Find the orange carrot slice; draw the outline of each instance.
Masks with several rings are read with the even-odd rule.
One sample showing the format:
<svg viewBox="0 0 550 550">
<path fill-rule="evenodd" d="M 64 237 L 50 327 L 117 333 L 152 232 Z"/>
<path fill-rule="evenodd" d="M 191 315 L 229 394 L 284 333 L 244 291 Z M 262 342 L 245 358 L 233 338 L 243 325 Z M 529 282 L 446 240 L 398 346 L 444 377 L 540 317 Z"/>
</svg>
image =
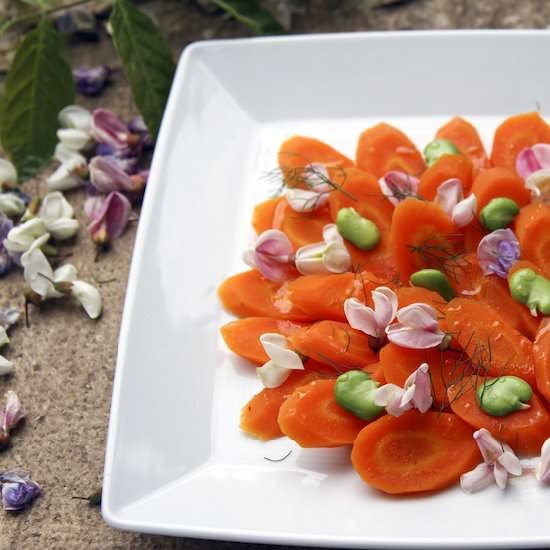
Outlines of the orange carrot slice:
<svg viewBox="0 0 550 550">
<path fill-rule="evenodd" d="M 523 180 L 512 171 L 506 168 L 496 167 L 487 170 L 479 174 L 474 181 L 471 190 L 477 199 L 477 209 L 478 213 L 493 199 L 500 197 L 506 197 L 515 201 L 521 207 L 527 205 L 531 200 L 531 193 L 525 186 Z"/>
<path fill-rule="evenodd" d="M 411 410 L 399 417 L 384 416 L 372 422 L 360 431 L 354 443 L 351 456 L 352 464 L 362 479 L 371 486 L 381 491 L 392 494 L 404 494 L 438 490 L 456 483 L 459 479 L 460 475 L 472 469 L 480 460 L 479 452 L 472 436 L 472 429 L 454 414 L 446 413 L 428 412 L 424 414 Z"/>
<path fill-rule="evenodd" d="M 269 360 L 269 359 L 262 346 L 259 339 L 262 334 L 269 333 L 277 333 L 284 336 L 288 336 L 305 325 L 295 322 L 267 317 L 245 317 L 228 323 L 221 327 L 221 334 L 228 348 L 234 353 L 260 366 Z"/>
<path fill-rule="evenodd" d="M 336 401 L 334 396 L 335 380 L 316 380 L 304 386 L 298 387 L 284 402 L 279 409 L 278 422 L 283 433 L 303 447 L 333 447 L 351 444 L 360 430 L 365 426 L 366 422 L 343 409 Z"/>
<path fill-rule="evenodd" d="M 535 367 L 535 372 L 536 386 L 538 390 L 550 405 L 550 318 L 546 317 L 542 322 L 539 330 L 534 341 L 533 352 Z"/>
<path fill-rule="evenodd" d="M 299 310 L 290 300 L 287 293 L 288 283 L 281 285 L 268 280 L 255 270 L 251 270 L 228 277 L 218 289 L 218 296 L 225 309 L 239 317 L 255 316 L 260 317 L 271 317 L 296 321 L 311 321 L 315 319 Z"/>
<path fill-rule="evenodd" d="M 477 429 L 484 428 L 490 431 L 495 438 L 508 444 L 519 454 L 530 456 L 539 454 L 542 443 L 550 436 L 550 414 L 538 396 L 535 393 L 529 402 L 530 408 L 525 410 L 516 411 L 505 416 L 499 417 L 488 415 L 478 405 L 475 391 L 484 380 L 476 375 L 463 379 L 459 384 L 449 387 L 448 395 L 452 410 L 461 418 L 471 426 Z"/>
<path fill-rule="evenodd" d="M 325 225 L 333 223 L 327 206 L 313 212 L 305 213 L 297 212 L 291 208 L 285 200 L 286 208 L 277 212 L 280 217 L 277 223 L 277 228 L 285 233 L 294 247 L 296 249 L 303 246 L 323 241 L 323 229 Z"/>
<path fill-rule="evenodd" d="M 369 347 L 369 338 L 366 334 L 351 328 L 348 324 L 328 320 L 318 322 L 293 332 L 289 337 L 289 347 L 310 358 L 340 370 L 356 369 L 377 361 L 377 354 Z"/>
<path fill-rule="evenodd" d="M 542 271 L 545 277 L 550 278 L 550 206 L 542 202 L 534 202 L 521 209 L 515 220 L 515 232 L 519 241 L 522 259 L 530 260 L 536 264 Z"/>
<path fill-rule="evenodd" d="M 437 190 L 440 185 L 447 180 L 456 178 L 460 180 L 462 184 L 464 195 L 468 194 L 472 184 L 473 174 L 473 169 L 471 160 L 467 157 L 463 155 L 443 155 L 430 167 L 421 176 L 418 190 L 418 194 L 425 200 L 433 200 L 436 196 Z"/>
<path fill-rule="evenodd" d="M 492 376 L 513 375 L 520 377 L 534 385 L 534 367 L 532 355 L 532 343 L 524 336 L 508 324 L 499 313 L 486 304 L 469 299 L 461 298 L 455 298 L 448 303 L 445 316 L 440 322 L 440 327 L 445 331 L 453 335 L 461 347 L 477 367 L 479 374 Z"/>
<path fill-rule="evenodd" d="M 390 247 L 396 262 L 402 281 L 408 281 L 413 272 L 426 268 L 432 268 L 444 271 L 452 278 L 453 265 L 461 245 L 461 236 L 458 230 L 444 211 L 434 203 L 411 198 L 407 198 L 395 208 L 390 236 Z"/>
<path fill-rule="evenodd" d="M 274 388 L 265 388 L 249 400 L 247 404 L 242 408 L 240 418 L 240 429 L 252 436 L 262 440 L 270 440 L 279 437 L 283 435 L 278 423 L 278 416 L 280 407 L 288 396 L 298 387 L 305 385 L 312 381 L 326 376 L 323 372 L 319 372 L 309 369 L 301 371 L 293 370 L 286 381 L 278 387 Z"/>
<path fill-rule="evenodd" d="M 273 224 L 274 214 L 277 207 L 284 199 L 281 197 L 277 197 L 262 202 L 255 206 L 252 218 L 252 225 L 255 231 L 258 235 L 267 230 L 273 228 Z"/>
<path fill-rule="evenodd" d="M 490 167 L 490 163 L 478 133 L 474 126 L 469 122 L 460 117 L 454 117 L 437 131 L 436 137 L 451 140 L 461 153 L 469 157 L 473 164 L 475 174 Z"/>
<path fill-rule="evenodd" d="M 359 168 L 379 178 L 391 170 L 399 170 L 415 176 L 420 175 L 425 169 L 425 164 L 422 156 L 409 138 L 401 131 L 385 123 L 381 123 L 366 130 L 360 135 L 356 153 L 356 163 Z"/>
<path fill-rule="evenodd" d="M 398 299 L 399 309 L 415 303 L 424 303 L 429 305 L 434 308 L 439 315 L 443 315 L 446 307 L 447 303 L 438 293 L 422 287 L 400 287 L 395 290 Z"/>
</svg>

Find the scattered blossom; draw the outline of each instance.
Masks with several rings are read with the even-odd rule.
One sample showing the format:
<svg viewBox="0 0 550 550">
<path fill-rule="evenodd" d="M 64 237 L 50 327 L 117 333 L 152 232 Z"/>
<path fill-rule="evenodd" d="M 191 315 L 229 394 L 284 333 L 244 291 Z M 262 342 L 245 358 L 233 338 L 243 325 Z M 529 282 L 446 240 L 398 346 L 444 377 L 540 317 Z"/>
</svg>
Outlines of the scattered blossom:
<svg viewBox="0 0 550 550">
<path fill-rule="evenodd" d="M 28 473 L 17 470 L 12 471 L 0 471 L 0 488 L 2 500 L 2 506 L 5 511 L 21 511 L 28 507 L 41 493 L 41 487 L 35 482 L 31 480 Z"/>
<path fill-rule="evenodd" d="M 284 281 L 288 276 L 290 263 L 293 258 L 293 248 L 288 238 L 282 231 L 271 229 L 261 233 L 253 245 L 245 251 L 243 258 L 244 262 L 251 267 L 258 269 L 266 279 L 278 282 Z"/>
<path fill-rule="evenodd" d="M 519 460 L 509 445 L 495 439 L 487 429 L 482 428 L 472 434 L 475 440 L 483 457 L 483 461 L 473 470 L 462 475 L 460 479 L 461 486 L 464 491 L 468 493 L 476 492 L 495 482 L 500 489 L 505 489 L 507 485 L 509 475 L 519 476 L 522 472 L 522 468 Z"/>
<path fill-rule="evenodd" d="M 535 475 L 537 480 L 545 484 L 550 484 L 550 437 L 544 441 L 541 450 L 541 454 L 539 462 L 535 469 Z"/>
<path fill-rule="evenodd" d="M 17 172 L 15 166 L 9 161 L 0 157 L 0 189 L 4 190 L 7 189 L 12 189 L 16 188 L 18 180 Z"/>
<path fill-rule="evenodd" d="M 10 439 L 10 434 L 25 417 L 25 412 L 18 397 L 14 391 L 9 390 L 5 395 L 5 406 L 0 409 L 0 448 L 8 446 Z"/>
<path fill-rule="evenodd" d="M 380 178 L 378 183 L 381 190 L 384 195 L 394 206 L 396 206 L 407 197 L 417 197 L 419 183 L 419 179 L 404 172 L 400 171 L 390 171 Z"/>
<path fill-rule="evenodd" d="M 434 202 L 440 206 L 449 216 L 456 225 L 460 227 L 466 226 L 473 220 L 477 205 L 477 201 L 475 195 L 471 194 L 466 199 L 464 198 L 462 182 L 459 179 L 453 178 L 445 181 L 438 186 Z"/>
<path fill-rule="evenodd" d="M 550 185 L 550 144 L 539 143 L 524 149 L 516 156 L 516 171 L 525 181 L 526 187 L 531 190 L 535 196 L 539 196 L 542 190 L 546 188 Z"/>
<path fill-rule="evenodd" d="M 303 364 L 299 355 L 295 352 L 288 349 L 288 343 L 285 337 L 276 333 L 265 333 L 260 336 L 260 341 L 264 349 L 270 360 L 261 367 L 256 368 L 257 374 L 264 386 L 268 388 L 278 387 L 287 379 L 290 374 L 291 370 L 303 370 Z"/>
<path fill-rule="evenodd" d="M 327 168 L 323 164 L 317 163 L 312 163 L 304 166 L 302 177 L 308 189 L 303 189 L 296 187 L 291 188 L 287 190 L 286 198 L 291 208 L 298 212 L 311 212 L 316 210 L 328 203 L 329 194 L 333 188 L 329 182 L 329 176 Z"/>
<path fill-rule="evenodd" d="M 481 239 L 477 251 L 477 255 L 480 267 L 485 275 L 494 274 L 502 278 L 506 278 L 510 267 L 520 258 L 520 247 L 519 242 L 511 229 L 500 229 L 490 233 Z"/>
<path fill-rule="evenodd" d="M 88 96 L 97 96 L 102 92 L 109 80 L 112 73 L 112 71 L 109 66 L 103 64 L 95 67 L 78 67 L 73 70 L 73 76 L 77 90 L 82 94 Z"/>
<path fill-rule="evenodd" d="M 435 310 L 430 305 L 422 303 L 415 303 L 398 310 L 396 314 L 398 322 L 390 325 L 386 328 L 386 333 L 389 340 L 399 346 L 414 349 L 426 349 L 435 347 L 441 345 L 446 338 L 446 334 L 439 329 Z"/>
<path fill-rule="evenodd" d="M 124 231 L 130 219 L 132 211 L 130 202 L 123 194 L 113 191 L 104 198 L 97 196 L 88 198 L 84 206 L 86 214 L 90 221 L 88 229 L 92 239 L 97 245 L 104 246 L 108 246 L 111 242 L 119 237 Z"/>
</svg>

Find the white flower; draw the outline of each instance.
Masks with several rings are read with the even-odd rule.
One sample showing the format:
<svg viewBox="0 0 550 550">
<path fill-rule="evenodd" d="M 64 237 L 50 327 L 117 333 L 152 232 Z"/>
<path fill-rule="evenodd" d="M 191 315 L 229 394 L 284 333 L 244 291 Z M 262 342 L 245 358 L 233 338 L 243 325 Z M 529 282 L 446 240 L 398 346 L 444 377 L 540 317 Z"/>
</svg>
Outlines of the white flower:
<svg viewBox="0 0 550 550">
<path fill-rule="evenodd" d="M 461 476 L 460 481 L 462 489 L 469 494 L 478 491 L 495 482 L 500 489 L 505 489 L 507 485 L 508 475 L 520 476 L 522 472 L 522 468 L 519 460 L 512 450 L 510 446 L 495 439 L 487 429 L 483 428 L 473 433 L 473 436 L 478 446 L 484 461 L 471 471 L 466 473 Z"/>
<path fill-rule="evenodd" d="M 72 284 L 71 289 L 71 293 L 79 302 L 90 318 L 95 319 L 101 315 L 102 309 L 102 298 L 97 288 L 87 282 L 76 280 Z"/>
<path fill-rule="evenodd" d="M 34 241 L 26 252 L 21 257 L 21 263 L 24 269 L 24 278 L 28 286 L 44 300 L 50 298 L 60 298 L 63 294 L 57 291 L 54 286 L 54 276 L 52 268 L 49 262 L 40 247 L 49 239 L 49 234 L 47 233 Z"/>
<path fill-rule="evenodd" d="M 262 275 L 272 281 L 281 282 L 288 278 L 289 268 L 289 264 L 291 260 L 293 248 L 287 236 L 281 231 L 274 229 L 270 229 L 261 233 L 254 244 L 246 250 L 243 256 L 244 262 L 251 267 L 258 269 Z"/>
<path fill-rule="evenodd" d="M 17 194 L 10 192 L 0 193 L 0 213 L 8 217 L 20 216 L 24 213 L 26 209 L 25 204 L 21 198 Z"/>
<path fill-rule="evenodd" d="M 87 169 L 87 161 L 82 155 L 75 153 L 62 163 L 57 169 L 47 180 L 48 187 L 52 190 L 69 190 L 80 186 L 82 182 L 81 176 Z"/>
<path fill-rule="evenodd" d="M 67 239 L 73 236 L 77 233 L 79 225 L 77 220 L 73 219 L 74 212 L 72 207 L 60 191 L 54 191 L 46 195 L 43 199 L 37 216 L 43 220 L 47 232 L 49 232 L 53 238 L 60 240 Z"/>
<path fill-rule="evenodd" d="M 348 322 L 352 328 L 359 330 L 374 338 L 385 339 L 385 329 L 391 323 L 395 317 L 397 309 L 397 296 L 390 288 L 384 287 L 378 287 L 371 293 L 374 304 L 374 310 L 360 302 L 355 298 L 349 298 L 344 303 L 344 311 Z"/>
<path fill-rule="evenodd" d="M 550 484 L 550 437 L 543 444 L 541 450 L 541 455 L 540 460 L 535 469 L 535 475 L 537 480 L 545 484 Z"/>
<path fill-rule="evenodd" d="M 460 227 L 468 225 L 474 217 L 477 206 L 477 199 L 472 193 L 468 198 L 464 199 L 462 182 L 459 179 L 453 178 L 445 181 L 438 186 L 436 196 L 434 202 L 440 206 L 449 216 L 456 225 Z"/>
<path fill-rule="evenodd" d="M 3 243 L 6 250 L 11 253 L 19 253 L 26 252 L 34 241 L 47 233 L 45 227 L 43 220 L 39 218 L 33 218 L 11 229 Z"/>
<path fill-rule="evenodd" d="M 303 189 L 296 187 L 291 188 L 287 190 L 286 198 L 291 208 L 295 211 L 304 213 L 314 211 L 322 207 L 328 202 L 329 194 L 333 189 L 329 181 L 329 174 L 327 169 L 323 164 L 317 163 L 311 163 L 304 167 L 302 175 L 303 181 L 309 189 Z"/>
<path fill-rule="evenodd" d="M 14 165 L 9 161 L 0 157 L 0 189 L 14 189 L 17 185 L 17 172 Z"/>
<path fill-rule="evenodd" d="M 60 143 L 67 149 L 76 152 L 86 149 L 91 145 L 92 141 L 90 135 L 86 132 L 82 130 L 70 128 L 60 129 L 56 132 Z"/>
<path fill-rule="evenodd" d="M 290 374 L 291 370 L 303 370 L 303 365 L 300 356 L 295 352 L 288 349 L 287 341 L 285 337 L 276 333 L 265 333 L 260 336 L 260 341 L 266 353 L 271 359 L 261 367 L 256 368 L 257 374 L 265 387 L 270 388 L 278 387 L 287 379 Z"/>
<path fill-rule="evenodd" d="M 342 273 L 348 270 L 351 266 L 351 258 L 342 238 L 338 232 L 335 223 L 324 226 L 323 233 L 324 242 L 304 246 L 297 250 L 295 258 L 296 267 L 300 273 L 306 275 L 311 274 L 332 272 L 333 273 Z"/>
<path fill-rule="evenodd" d="M 429 367 L 428 363 L 423 363 L 406 380 L 403 389 L 395 384 L 386 384 L 378 388 L 374 394 L 374 401 L 376 405 L 385 407 L 388 414 L 398 417 L 408 410 L 414 408 L 423 413 L 427 412 L 431 408 L 433 400 L 431 390 L 431 381 L 428 373 Z"/>
<path fill-rule="evenodd" d="M 58 114 L 58 118 L 60 125 L 64 128 L 71 128 L 85 131 L 89 133 L 91 129 L 91 113 L 83 108 L 75 105 L 71 105 L 62 109 Z"/>
</svg>

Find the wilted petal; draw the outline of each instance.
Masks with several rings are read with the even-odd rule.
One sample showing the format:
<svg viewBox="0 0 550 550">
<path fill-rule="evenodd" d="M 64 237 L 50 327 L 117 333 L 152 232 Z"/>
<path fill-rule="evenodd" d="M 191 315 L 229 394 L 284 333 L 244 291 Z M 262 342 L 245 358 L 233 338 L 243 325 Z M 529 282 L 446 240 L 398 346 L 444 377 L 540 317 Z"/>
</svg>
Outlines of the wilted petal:
<svg viewBox="0 0 550 550">
<path fill-rule="evenodd" d="M 334 273 L 343 273 L 349 270 L 351 266 L 351 258 L 347 249 L 343 243 L 331 242 L 326 247 L 323 256 L 323 262 L 327 271 Z"/>
<path fill-rule="evenodd" d="M 34 218 L 12 228 L 4 240 L 4 247 L 11 253 L 19 253 L 27 251 L 33 242 L 38 238 L 43 236 L 46 232 L 45 226 L 43 220 L 39 218 Z"/>
<path fill-rule="evenodd" d="M 92 221 L 88 227 L 93 239 L 95 235 L 105 232 L 106 236 L 109 241 L 118 238 L 123 232 L 129 222 L 131 211 L 131 204 L 125 196 L 118 192 L 110 192 L 102 203 L 100 210 L 96 211 L 96 216 Z"/>
<path fill-rule="evenodd" d="M 71 264 L 65 264 L 57 268 L 53 273 L 53 279 L 56 283 L 63 282 L 74 282 L 77 278 L 77 271 L 75 266 Z"/>
<path fill-rule="evenodd" d="M 550 437 L 542 444 L 540 460 L 535 469 L 536 479 L 541 482 L 546 484 L 550 484 Z"/>
<path fill-rule="evenodd" d="M 497 460 L 504 451 L 502 443 L 495 439 L 487 429 L 482 428 L 473 433 L 473 437 L 479 448 L 485 462 L 491 464 L 497 461 Z"/>
<path fill-rule="evenodd" d="M 477 251 L 477 255 L 480 267 L 485 275 L 492 274 L 498 275 L 499 277 L 506 278 L 510 267 L 520 258 L 520 247 L 519 242 L 511 229 L 500 229 L 490 233 L 481 239 Z"/>
<path fill-rule="evenodd" d="M 57 130 L 57 136 L 61 144 L 68 150 L 78 152 L 88 147 L 92 141 L 88 132 L 82 130 L 71 128 Z"/>
<path fill-rule="evenodd" d="M 353 328 L 361 331 L 375 338 L 380 337 L 379 326 L 373 309 L 365 305 L 355 298 L 350 298 L 345 300 L 344 305 L 344 312 L 349 325 Z M 382 335 L 384 334 L 382 330 Z"/>
<path fill-rule="evenodd" d="M 79 302 L 91 319 L 96 319 L 101 315 L 102 309 L 102 298 L 97 288 L 86 282 L 77 280 L 72 283 L 71 289 L 71 293 Z"/>
<path fill-rule="evenodd" d="M 0 309 L 0 324 L 5 330 L 12 326 L 16 324 L 19 320 L 21 315 L 20 311 L 14 308 L 9 308 L 5 309 Z"/>
<path fill-rule="evenodd" d="M 127 145 L 128 131 L 126 126 L 118 117 L 114 112 L 106 109 L 95 109 L 92 114 L 91 131 L 92 135 L 97 142 L 111 145 L 116 148 L 121 148 Z"/>
<path fill-rule="evenodd" d="M 497 463 L 501 465 L 509 474 L 517 476 L 521 475 L 522 471 L 522 467 L 520 461 L 513 451 L 507 444 L 503 444 L 504 451 L 497 460 Z"/>
<path fill-rule="evenodd" d="M 493 466 L 493 473 L 496 484 L 499 488 L 504 490 L 506 488 L 508 479 L 508 473 L 506 469 L 500 463 L 496 462 Z"/>
<path fill-rule="evenodd" d="M 322 194 L 315 191 L 296 188 L 292 188 L 287 191 L 286 197 L 290 207 L 297 212 L 305 213 L 314 211 L 325 205 L 328 201 L 328 194 L 324 193 Z"/>
<path fill-rule="evenodd" d="M 461 475 L 460 480 L 461 488 L 467 493 L 473 493 L 483 489 L 492 484 L 494 480 L 493 470 L 492 466 L 483 462 L 478 465 L 471 471 Z"/>
<path fill-rule="evenodd" d="M 438 205 L 451 217 L 454 207 L 464 199 L 462 182 L 458 178 L 453 178 L 445 181 L 438 186 L 434 202 Z"/>
<path fill-rule="evenodd" d="M 280 386 L 289 376 L 292 371 L 278 365 L 273 361 L 269 361 L 261 367 L 256 367 L 256 372 L 264 387 L 269 388 L 274 388 Z"/>
<path fill-rule="evenodd" d="M 81 107 L 74 105 L 70 105 L 61 110 L 58 115 L 59 124 L 64 128 L 71 128 L 89 132 L 91 128 L 91 113 L 87 110 Z"/>
<path fill-rule="evenodd" d="M 53 282 L 53 271 L 46 257 L 40 248 L 49 238 L 49 234 L 45 234 L 33 242 L 27 251 L 21 257 L 21 263 L 24 269 L 24 278 L 27 284 L 33 291 L 44 299 L 51 297 L 61 297 L 61 294 L 54 289 Z"/>
<path fill-rule="evenodd" d="M 8 390 L 5 395 L 6 403 L 3 413 L 3 416 L 1 430 L 8 433 L 16 427 L 18 423 L 25 418 L 25 413 L 21 403 L 18 397 L 14 391 Z"/>
<path fill-rule="evenodd" d="M 82 184 L 82 175 L 87 171 L 87 160 L 81 155 L 76 153 L 60 165 L 57 169 L 46 181 L 50 190 L 60 190 L 62 191 L 72 189 L 78 187 Z"/>
<path fill-rule="evenodd" d="M 15 166 L 9 161 L 0 157 L 0 189 L 14 189 L 17 185 L 17 172 Z"/>
<path fill-rule="evenodd" d="M 373 396 L 374 403 L 385 408 L 387 413 L 396 417 L 400 416 L 406 411 L 411 409 L 412 405 L 408 402 L 403 405 L 402 402 L 404 390 L 395 384 L 385 384 L 376 389 Z"/>
<path fill-rule="evenodd" d="M 122 190 L 125 191 L 134 191 L 134 185 L 129 175 L 121 168 L 116 160 L 110 156 L 96 156 L 89 162 L 90 180 L 93 186 L 100 192 L 105 193 Z"/>
<path fill-rule="evenodd" d="M 459 227 L 463 227 L 469 224 L 473 220 L 477 206 L 477 200 L 475 195 L 471 194 L 465 199 L 459 202 L 453 209 L 451 217 L 453 223 Z"/>
<path fill-rule="evenodd" d="M 6 511 L 19 511 L 28 507 L 41 492 L 40 486 L 30 479 L 27 474 L 22 475 L 18 472 L 4 472 L 0 474 L 0 483 L 3 509 Z"/>
<path fill-rule="evenodd" d="M 390 171 L 381 178 L 379 180 L 379 185 L 382 192 L 393 205 L 397 206 L 397 204 L 406 198 L 411 196 L 416 197 L 418 192 L 419 179 L 404 172 L 398 171 Z"/>
<path fill-rule="evenodd" d="M 304 368 L 300 356 L 295 352 L 288 349 L 286 337 L 276 333 L 265 333 L 260 336 L 260 341 L 267 355 L 278 365 L 286 369 L 295 370 L 301 370 Z"/>
<path fill-rule="evenodd" d="M 386 328 L 386 334 L 389 340 L 399 346 L 414 349 L 429 349 L 440 345 L 445 337 L 445 333 L 439 330 L 434 332 L 419 328 L 412 328 L 408 325 L 403 323 L 394 323 Z"/>
</svg>

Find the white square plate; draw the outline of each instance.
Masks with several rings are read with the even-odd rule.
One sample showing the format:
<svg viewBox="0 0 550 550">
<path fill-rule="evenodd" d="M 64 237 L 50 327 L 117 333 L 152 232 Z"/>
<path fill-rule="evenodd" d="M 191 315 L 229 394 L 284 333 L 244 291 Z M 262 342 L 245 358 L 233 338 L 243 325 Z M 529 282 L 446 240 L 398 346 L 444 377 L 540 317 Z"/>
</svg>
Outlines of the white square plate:
<svg viewBox="0 0 550 550">
<path fill-rule="evenodd" d="M 349 449 L 303 450 L 284 438 L 264 444 L 243 435 L 238 428 L 240 407 L 260 388 L 253 369 L 227 352 L 219 336 L 219 327 L 230 319 L 217 302 L 216 289 L 225 277 L 246 268 L 239 258 L 252 235 L 249 223 L 253 205 L 273 192 L 263 174 L 276 167 L 276 151 L 282 140 L 294 133 L 316 136 L 352 157 L 359 132 L 378 121 L 386 121 L 404 130 L 420 147 L 430 140 L 438 126 L 457 113 L 475 122 L 488 146 L 497 123 L 512 114 L 550 107 L 549 32 L 524 31 L 520 32 L 426 32 L 354 34 L 222 41 L 196 44 L 186 49 L 180 62 L 158 142 L 136 242 L 121 331 L 105 467 L 103 513 L 107 523 L 123 529 L 216 539 L 345 547 L 550 547 L 549 491 L 536 485 L 532 475 L 513 480 L 506 493 L 493 488 L 469 497 L 456 488 L 433 495 L 413 498 L 393 498 L 381 495 L 362 483 L 349 464 Z M 294 452 L 281 463 L 265 460 L 284 456 L 291 448 Z"/>
</svg>

